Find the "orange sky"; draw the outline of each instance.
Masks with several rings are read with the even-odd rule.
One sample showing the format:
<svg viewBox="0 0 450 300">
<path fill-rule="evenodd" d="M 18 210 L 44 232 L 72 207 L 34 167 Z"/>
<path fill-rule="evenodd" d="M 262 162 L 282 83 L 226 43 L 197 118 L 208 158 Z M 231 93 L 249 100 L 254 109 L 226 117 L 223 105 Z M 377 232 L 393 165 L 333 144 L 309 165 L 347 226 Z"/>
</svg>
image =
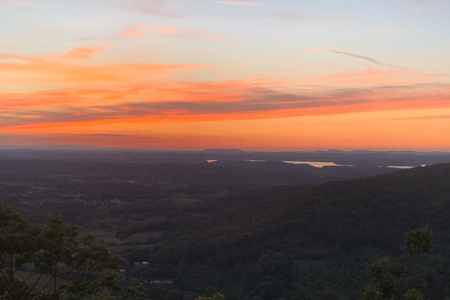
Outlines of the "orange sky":
<svg viewBox="0 0 450 300">
<path fill-rule="evenodd" d="M 263 12 L 271 5 L 264 2 L 212 1 L 208 7 L 211 14 L 217 14 L 217 20 L 190 9 L 181 10 L 182 2 L 174 1 L 172 6 L 160 5 L 147 12 L 115 7 L 114 13 L 128 16 L 117 24 L 105 17 L 101 26 L 103 36 L 90 36 L 89 26 L 63 20 L 39 7 L 66 30 L 75 25 L 73 32 L 64 39 L 54 27 L 36 28 L 34 37 L 24 32 L 0 32 L 11 45 L 0 50 L 0 146 L 17 146 L 60 145 L 171 149 L 238 148 L 253 150 L 357 149 L 450 150 L 450 62 L 450 45 L 445 41 L 429 41 L 428 58 L 416 42 L 423 42 L 426 32 L 417 32 L 419 36 L 410 38 L 416 61 L 400 55 L 411 50 L 387 42 L 400 33 L 389 30 L 380 35 L 381 26 L 373 18 L 368 8 L 362 7 L 355 18 L 318 19 L 302 25 L 313 34 L 297 44 L 290 34 L 301 34 L 286 14 L 272 23 L 264 24 Z M 402 34 L 412 25 L 411 12 L 429 14 L 429 10 L 400 6 L 395 8 Z M 350 40 L 344 46 L 338 41 L 330 42 L 333 32 L 322 31 L 332 23 L 354 37 L 367 34 L 362 41 Z M 20 9 L 11 1 L 11 5 L 3 8 L 11 11 L 11 22 L 33 22 L 21 20 L 27 9 L 33 9 L 35 1 L 21 2 Z M 387 44 L 385 49 L 365 47 L 374 39 Z M 299 12 L 302 8 L 282 1 L 271 10 L 295 7 Z M 68 2 L 62 1 L 55 9 L 66 15 Z M 90 8 L 92 16 L 102 6 L 83 4 L 82 10 Z M 41 42 L 34 48 L 26 45 L 35 38 Z M 348 23 L 360 24 L 364 30 L 360 33 Z M 254 23 L 239 15 L 245 11 Z M 307 12 L 318 15 L 313 6 Z M 228 26 L 225 18 L 234 18 Z M 235 27 L 235 23 L 247 26 Z M 388 9 L 380 5 L 379 10 Z"/>
</svg>

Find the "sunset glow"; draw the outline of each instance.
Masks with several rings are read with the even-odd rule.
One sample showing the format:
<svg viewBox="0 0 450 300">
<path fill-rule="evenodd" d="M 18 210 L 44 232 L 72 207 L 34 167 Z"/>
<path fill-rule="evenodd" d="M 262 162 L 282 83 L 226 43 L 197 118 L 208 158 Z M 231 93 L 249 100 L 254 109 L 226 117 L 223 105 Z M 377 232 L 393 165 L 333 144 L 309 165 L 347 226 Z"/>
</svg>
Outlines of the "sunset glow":
<svg viewBox="0 0 450 300">
<path fill-rule="evenodd" d="M 169 1 L 131 1 L 7 0 L 0 3 L 2 14 L 0 61 L 0 146 L 83 146 L 174 149 L 237 148 L 255 150 L 370 149 L 377 150 L 450 150 L 450 30 L 450 1 L 325 1 L 242 1 L 173 0 Z"/>
</svg>

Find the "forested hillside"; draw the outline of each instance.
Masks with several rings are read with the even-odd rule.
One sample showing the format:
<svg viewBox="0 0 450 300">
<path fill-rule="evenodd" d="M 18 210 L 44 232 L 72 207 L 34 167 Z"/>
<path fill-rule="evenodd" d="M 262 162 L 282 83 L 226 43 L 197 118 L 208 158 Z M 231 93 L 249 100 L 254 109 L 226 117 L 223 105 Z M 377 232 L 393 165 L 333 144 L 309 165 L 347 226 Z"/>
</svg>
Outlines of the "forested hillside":
<svg viewBox="0 0 450 300">
<path fill-rule="evenodd" d="M 153 297 L 161 299 L 182 299 L 181 295 L 187 292 L 208 293 L 219 291 L 231 299 L 357 299 L 367 281 L 365 266 L 368 261 L 386 254 L 400 256 L 404 233 L 428 223 L 436 234 L 437 246 L 430 256 L 427 295 L 432 299 L 443 299 L 448 295 L 450 274 L 450 255 L 448 251 L 450 232 L 450 220 L 447 215 L 450 210 L 450 165 L 446 164 L 397 172 L 390 174 L 350 181 L 339 181 L 311 187 L 279 187 L 242 195 L 237 199 L 241 204 L 230 209 L 203 216 L 192 214 L 173 218 L 170 223 L 171 229 L 150 247 L 129 253 L 129 259 L 148 259 L 151 267 L 135 271 L 143 278 L 175 277 L 175 288 L 152 288 Z"/>
</svg>

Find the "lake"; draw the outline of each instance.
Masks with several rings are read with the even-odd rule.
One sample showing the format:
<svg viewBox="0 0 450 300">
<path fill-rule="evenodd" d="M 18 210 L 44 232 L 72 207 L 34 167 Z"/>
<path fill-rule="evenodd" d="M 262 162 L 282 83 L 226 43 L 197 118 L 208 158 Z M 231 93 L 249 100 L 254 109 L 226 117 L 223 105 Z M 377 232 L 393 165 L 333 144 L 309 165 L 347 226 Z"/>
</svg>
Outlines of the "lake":
<svg viewBox="0 0 450 300">
<path fill-rule="evenodd" d="M 307 164 L 314 167 L 318 168 L 327 167 L 332 167 L 347 166 L 345 167 L 354 166 L 352 165 L 345 165 L 335 164 L 334 162 L 316 161 L 283 161 L 284 163 L 293 164 Z"/>
</svg>

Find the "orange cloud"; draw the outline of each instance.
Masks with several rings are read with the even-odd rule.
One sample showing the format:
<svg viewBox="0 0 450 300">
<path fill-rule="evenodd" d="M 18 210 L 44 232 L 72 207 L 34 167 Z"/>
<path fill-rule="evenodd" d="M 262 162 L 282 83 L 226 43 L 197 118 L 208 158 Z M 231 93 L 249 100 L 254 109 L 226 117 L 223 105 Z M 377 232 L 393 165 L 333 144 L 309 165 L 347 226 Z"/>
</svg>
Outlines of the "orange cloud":
<svg viewBox="0 0 450 300">
<path fill-rule="evenodd" d="M 33 93 L 24 93 L 15 95 L 7 94 L 0 95 L 0 125 L 5 130 L 27 130 L 46 127 L 54 128 L 66 127 L 70 124 L 76 128 L 89 127 L 95 121 L 106 125 L 117 124 L 119 128 L 131 128 L 145 124 L 174 124 L 223 120 L 248 120 L 307 116 L 334 115 L 361 112 L 402 110 L 407 109 L 450 108 L 450 85 L 420 85 L 377 87 L 362 89 L 346 89 L 290 91 L 279 91 L 265 87 L 267 83 L 261 86 L 259 82 L 243 81 L 211 82 L 199 82 L 195 83 L 183 82 L 155 81 L 147 83 L 124 83 L 120 85 L 107 85 L 88 88 L 72 88 Z"/>
<path fill-rule="evenodd" d="M 4 60 L 11 60 L 15 62 L 20 61 L 18 62 L 22 62 L 35 63 L 45 61 L 42 59 L 36 58 L 23 56 L 14 54 L 6 53 L 0 53 L 0 58 Z"/>
<path fill-rule="evenodd" d="M 206 66 L 182 64 L 171 64 L 121 63 L 97 65 L 83 65 L 65 62 L 33 58 L 9 54 L 0 54 L 0 58 L 6 59 L 6 62 L 0 62 L 0 80 L 5 85 L 18 84 L 22 85 L 31 84 L 65 84 L 88 83 L 128 82 L 130 81 L 151 79 L 164 77 L 168 72 L 184 69 L 199 69 L 206 68 Z"/>
<path fill-rule="evenodd" d="M 357 148 L 391 150 L 396 149 L 437 150 L 450 150 L 450 142 L 447 137 L 449 120 L 441 119 L 420 120 L 408 119 L 407 116 L 422 114 L 436 114 L 443 109 L 427 109 L 423 111 L 414 110 L 346 113 L 342 115 L 314 116 L 236 120 L 210 120 L 180 124 L 164 123 L 155 124 L 149 123 L 135 123 L 125 120 L 121 123 L 109 124 L 97 122 L 78 124 L 59 124 L 54 126 L 47 124 L 23 127 L 13 131 L 1 131 L 0 144 L 31 145 L 81 145 L 96 146 L 198 149 L 214 146 L 227 148 L 238 147 L 245 149 L 270 150 L 328 149 L 332 147 L 343 149 L 353 149 Z M 393 119 L 397 116 L 404 116 L 402 120 Z M 450 113 L 450 109 L 446 109 L 445 113 Z"/>
<path fill-rule="evenodd" d="M 124 63 L 93 65 L 42 59 L 11 54 L 0 54 L 0 81 L 6 85 L 14 84 L 59 83 L 61 88 L 43 89 L 39 91 L 25 89 L 21 92 L 0 93 L 0 142 L 15 139 L 18 143 L 29 144 L 42 142 L 72 144 L 118 145 L 123 142 L 130 146 L 151 147 L 152 141 L 160 146 L 173 147 L 202 147 L 207 142 L 222 146 L 255 147 L 262 149 L 268 145 L 288 146 L 294 136 L 310 143 L 315 147 L 326 147 L 325 139 L 331 142 L 330 148 L 350 143 L 350 139 L 360 139 L 362 146 L 371 146 L 369 137 L 385 138 L 389 143 L 396 144 L 400 138 L 391 133 L 388 126 L 397 126 L 394 131 L 411 139 L 411 128 L 419 125 L 442 134 L 442 128 L 448 128 L 450 109 L 450 84 L 438 83 L 446 79 L 445 74 L 423 74 L 403 69 L 390 69 L 368 68 L 364 70 L 343 72 L 314 78 L 269 80 L 187 81 L 174 80 L 174 72 L 182 70 L 202 70 L 207 66 Z M 371 122 L 366 132 L 362 131 L 370 116 Z M 17 138 L 26 135 L 30 138 Z M 407 144 L 406 138 L 401 141 Z"/>
<path fill-rule="evenodd" d="M 88 45 L 86 46 L 78 47 L 71 50 L 64 54 L 58 56 L 61 58 L 68 59 L 86 60 L 89 60 L 93 58 L 95 53 L 102 51 L 105 47 L 106 46 L 94 45 Z"/>
</svg>

